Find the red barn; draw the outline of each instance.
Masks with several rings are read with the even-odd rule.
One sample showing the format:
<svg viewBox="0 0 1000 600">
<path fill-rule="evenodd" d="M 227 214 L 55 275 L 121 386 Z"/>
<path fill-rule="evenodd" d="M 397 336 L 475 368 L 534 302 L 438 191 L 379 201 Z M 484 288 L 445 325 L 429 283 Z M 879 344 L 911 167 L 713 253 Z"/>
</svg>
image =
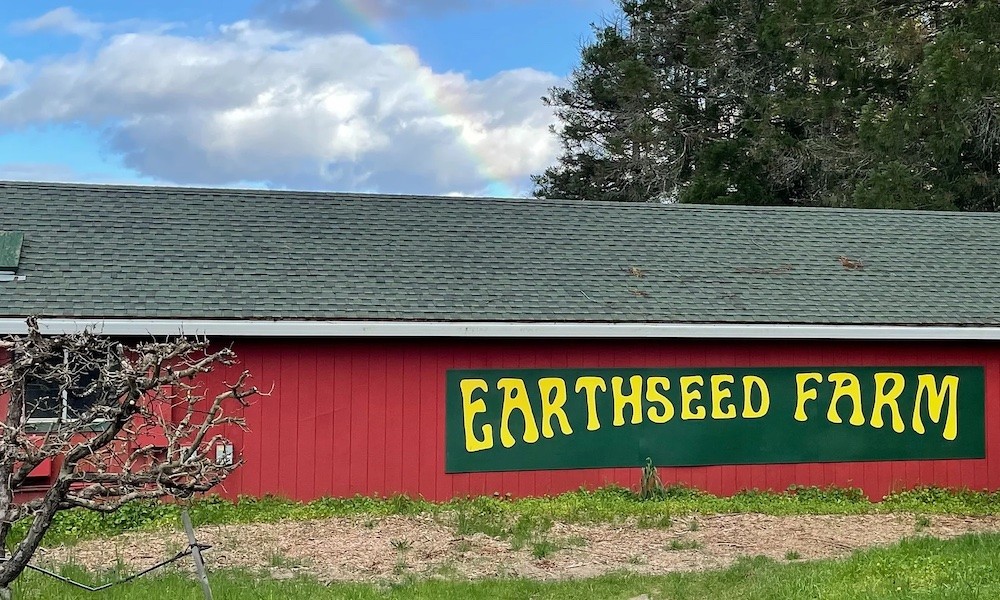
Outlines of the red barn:
<svg viewBox="0 0 1000 600">
<path fill-rule="evenodd" d="M 226 484 L 226 494 L 277 494 L 294 498 L 402 493 L 440 500 L 470 494 L 538 495 L 610 483 L 634 485 L 647 457 L 660 467 L 660 477 L 726 495 L 748 488 L 783 489 L 792 484 L 856 486 L 877 497 L 895 488 L 924 484 L 997 489 L 1000 480 L 1000 215 L 770 207 L 688 206 L 18 183 L 0 183 L 0 334 L 23 332 L 27 315 L 38 315 L 44 331 L 92 328 L 117 337 L 200 333 L 234 347 L 258 385 L 274 393 L 246 411 L 251 431 L 235 440 L 246 463 Z"/>
</svg>

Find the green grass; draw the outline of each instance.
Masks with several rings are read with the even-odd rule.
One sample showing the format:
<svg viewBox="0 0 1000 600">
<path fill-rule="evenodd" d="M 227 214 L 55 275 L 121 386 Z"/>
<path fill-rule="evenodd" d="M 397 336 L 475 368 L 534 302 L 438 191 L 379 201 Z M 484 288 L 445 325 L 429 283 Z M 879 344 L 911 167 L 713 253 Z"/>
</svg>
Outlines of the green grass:
<svg viewBox="0 0 1000 600">
<path fill-rule="evenodd" d="M 696 540 L 675 539 L 670 542 L 666 549 L 673 551 L 677 551 L 692 550 L 701 548 L 701 543 Z"/>
<path fill-rule="evenodd" d="M 774 600 L 792 598 L 818 598 L 826 600 L 885 599 L 990 599 L 1000 597 L 1000 534 L 977 534 L 946 541 L 924 538 L 908 539 L 890 548 L 861 551 L 844 560 L 782 563 L 760 557 L 745 559 L 729 569 L 715 572 L 644 576 L 617 574 L 588 580 L 545 582 L 516 579 L 489 580 L 476 582 L 431 580 L 396 584 L 334 584 L 327 586 L 303 578 L 276 582 L 244 573 L 222 572 L 211 575 L 216 600 L 272 599 L 276 600 L 349 599 L 363 600 L 520 598 L 577 600 L 581 598 L 630 598 L 647 594 L 652 600 L 737 599 Z M 149 598 L 201 599 L 198 584 L 178 573 L 139 581 L 100 595 L 103 600 L 145 600 Z M 74 591 L 62 584 L 31 573 L 17 587 L 17 597 L 23 600 L 92 599 L 94 595 Z M 68 569 L 79 578 L 88 576 L 76 569 Z"/>
<path fill-rule="evenodd" d="M 664 529 L 669 528 L 672 524 L 672 520 L 669 514 L 662 515 L 640 515 L 636 520 L 636 527 L 640 529 Z"/>
<path fill-rule="evenodd" d="M 660 491 L 654 499 L 644 500 L 631 490 L 612 486 L 590 491 L 582 490 L 551 497 L 510 500 L 488 497 L 457 499 L 442 504 L 400 496 L 389 498 L 358 497 L 342 499 L 325 498 L 307 504 L 271 497 L 260 499 L 245 498 L 235 503 L 212 497 L 195 501 L 190 509 L 195 525 L 254 523 L 334 517 L 359 517 L 374 527 L 383 516 L 426 514 L 453 524 L 460 535 L 480 532 L 494 537 L 511 539 L 513 544 L 523 546 L 549 527 L 553 521 L 569 523 L 619 522 L 631 518 L 641 527 L 669 527 L 672 518 L 685 515 L 752 512 L 774 515 L 801 514 L 855 514 L 879 512 L 911 512 L 921 514 L 983 515 L 1000 513 L 1000 493 L 946 490 L 937 488 L 920 488 L 892 494 L 879 503 L 870 502 L 858 489 L 796 487 L 782 493 L 747 491 L 728 497 L 717 497 L 688 487 L 670 486 Z M 174 505 L 140 502 L 128 505 L 116 513 L 103 515 L 80 510 L 59 513 L 45 541 L 50 544 L 114 535 L 127 531 L 179 527 L 179 507 Z M 24 530 L 24 524 L 18 524 L 13 535 Z"/>
<path fill-rule="evenodd" d="M 920 532 L 927 528 L 931 526 L 932 522 L 930 518 L 925 515 L 920 515 L 916 517 L 915 524 L 915 531 Z"/>
<path fill-rule="evenodd" d="M 531 553 L 535 559 L 543 559 L 548 557 L 563 547 L 551 540 L 543 539 L 531 543 Z"/>
</svg>

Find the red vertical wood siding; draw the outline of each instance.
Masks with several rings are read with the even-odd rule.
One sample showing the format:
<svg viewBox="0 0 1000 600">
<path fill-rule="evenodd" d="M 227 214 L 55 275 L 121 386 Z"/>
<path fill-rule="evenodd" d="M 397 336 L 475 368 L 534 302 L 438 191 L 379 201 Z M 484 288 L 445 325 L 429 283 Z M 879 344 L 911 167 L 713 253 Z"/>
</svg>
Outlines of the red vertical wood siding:
<svg viewBox="0 0 1000 600">
<path fill-rule="evenodd" d="M 444 374 L 451 368 L 674 367 L 983 365 L 986 379 L 987 458 L 982 460 L 912 461 L 664 468 L 659 471 L 665 482 L 680 482 L 726 496 L 742 489 L 784 489 L 791 485 L 855 486 L 877 499 L 894 489 L 923 485 L 1000 489 L 1000 344 L 980 343 L 797 342 L 634 340 L 419 340 L 236 340 L 233 346 L 261 389 L 274 391 L 245 412 L 250 431 L 235 438 L 247 463 L 225 483 L 224 494 L 275 494 L 303 500 L 324 496 L 409 494 L 439 501 L 457 496 L 499 493 L 520 496 L 549 494 L 612 483 L 633 487 L 638 482 L 638 468 L 447 475 L 444 470 Z M 236 375 L 229 371 L 212 375 L 219 379 Z"/>
</svg>

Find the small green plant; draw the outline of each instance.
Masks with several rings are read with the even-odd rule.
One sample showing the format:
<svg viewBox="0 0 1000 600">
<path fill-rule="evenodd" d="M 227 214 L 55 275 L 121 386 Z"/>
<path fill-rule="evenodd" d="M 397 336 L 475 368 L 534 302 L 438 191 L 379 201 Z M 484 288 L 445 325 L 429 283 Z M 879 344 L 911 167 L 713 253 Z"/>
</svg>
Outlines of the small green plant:
<svg viewBox="0 0 1000 600">
<path fill-rule="evenodd" d="M 697 532 L 700 528 L 699 522 L 695 519 L 692 519 L 688 524 L 688 530 L 692 532 Z"/>
<path fill-rule="evenodd" d="M 268 556 L 268 562 L 269 566 L 277 568 L 293 568 L 300 567 L 301 563 L 298 561 L 289 557 L 278 550 L 273 550 Z"/>
<path fill-rule="evenodd" d="M 573 537 L 566 538 L 564 542 L 567 547 L 584 547 L 588 545 L 588 543 L 586 539 L 580 536 L 571 536 Z"/>
<path fill-rule="evenodd" d="M 455 580 L 460 579 L 461 573 L 454 563 L 449 561 L 441 564 L 433 568 L 431 572 L 441 578 L 448 580 Z"/>
<path fill-rule="evenodd" d="M 648 562 L 644 556 L 640 555 L 631 555 L 628 560 L 629 564 L 636 565 L 642 565 Z"/>
<path fill-rule="evenodd" d="M 472 542 L 463 539 L 458 542 L 455 549 L 458 553 L 463 554 L 470 551 L 472 548 Z"/>
<path fill-rule="evenodd" d="M 394 575 L 400 577 L 407 573 L 409 566 L 405 559 L 402 553 L 398 558 L 394 566 L 393 571 Z"/>
<path fill-rule="evenodd" d="M 798 551 L 794 550 L 788 550 L 785 555 L 785 559 L 789 561 L 793 561 L 801 559 L 801 555 Z"/>
<path fill-rule="evenodd" d="M 645 465 L 642 470 L 640 482 L 640 498 L 644 500 L 649 500 L 663 497 L 664 493 L 664 487 L 658 475 L 656 467 L 654 466 L 650 457 L 647 457 Z"/>
<path fill-rule="evenodd" d="M 541 538 L 550 530 L 553 525 L 553 521 L 549 517 L 526 515 L 520 515 L 506 534 L 510 537 L 512 548 L 516 550 L 522 548 L 528 543 L 534 540 Z"/>
<path fill-rule="evenodd" d="M 544 539 L 537 541 L 531 543 L 531 553 L 534 558 L 541 560 L 549 556 L 561 548 L 551 540 Z"/>
<path fill-rule="evenodd" d="M 642 529 L 664 529 L 669 528 L 672 524 L 672 520 L 669 514 L 663 515 L 640 515 L 636 521 L 637 528 Z"/>
<path fill-rule="evenodd" d="M 406 539 L 397 539 L 395 540 L 391 540 L 391 545 L 396 551 L 400 552 L 404 552 L 409 551 L 412 547 L 412 542 Z"/>
<path fill-rule="evenodd" d="M 479 498 L 467 502 L 458 508 L 456 515 L 455 527 L 457 535 L 471 535 L 477 533 L 482 533 L 491 537 L 503 538 L 507 536 L 508 529 L 506 513 L 497 501 L 489 498 Z"/>
<path fill-rule="evenodd" d="M 915 532 L 921 532 L 932 525 L 932 521 L 928 516 L 924 515 L 917 515 L 915 522 Z"/>
<path fill-rule="evenodd" d="M 667 549 L 673 551 L 678 551 L 693 550 L 701 548 L 701 543 L 696 540 L 674 539 L 668 544 Z"/>
</svg>

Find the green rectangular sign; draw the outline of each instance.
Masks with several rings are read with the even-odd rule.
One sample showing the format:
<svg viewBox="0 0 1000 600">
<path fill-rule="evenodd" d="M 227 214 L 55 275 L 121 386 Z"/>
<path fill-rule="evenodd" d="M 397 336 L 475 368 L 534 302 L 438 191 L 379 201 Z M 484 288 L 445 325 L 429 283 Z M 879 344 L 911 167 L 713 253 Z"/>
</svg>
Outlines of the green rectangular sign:
<svg viewBox="0 0 1000 600">
<path fill-rule="evenodd" d="M 449 370 L 446 389 L 446 469 L 448 473 L 642 466 L 648 456 L 658 466 L 673 466 L 974 458 L 985 458 L 984 379 L 983 367 L 907 367 L 781 368 Z"/>
</svg>

